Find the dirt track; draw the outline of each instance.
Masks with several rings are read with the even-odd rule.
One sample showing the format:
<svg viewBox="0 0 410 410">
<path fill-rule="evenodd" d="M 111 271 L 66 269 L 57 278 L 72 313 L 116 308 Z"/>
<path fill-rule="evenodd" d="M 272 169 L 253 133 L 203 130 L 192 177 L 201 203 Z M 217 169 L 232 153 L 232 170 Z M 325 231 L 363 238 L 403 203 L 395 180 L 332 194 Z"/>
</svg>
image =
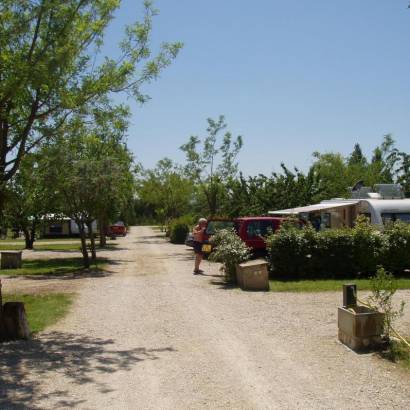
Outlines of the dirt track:
<svg viewBox="0 0 410 410">
<path fill-rule="evenodd" d="M 4 344 L 0 353 L 0 409 L 32 409 L 76 408 L 81 409 L 313 409 L 408 409 L 410 404 L 410 375 L 373 355 L 357 355 L 336 342 L 336 309 L 340 301 L 340 294 L 331 293 L 311 294 L 246 293 L 236 289 L 226 289 L 220 281 L 218 267 L 204 262 L 205 276 L 192 276 L 192 252 L 184 247 L 168 244 L 149 228 L 136 227 L 126 239 L 121 239 L 122 251 L 115 254 L 117 261 L 110 276 L 83 279 L 79 288 L 79 296 L 70 315 L 38 339 L 27 343 Z M 407 308 L 407 314 L 400 326 L 410 328 L 410 316 Z M 402 292 L 401 296 L 409 300 L 410 292 Z"/>
</svg>

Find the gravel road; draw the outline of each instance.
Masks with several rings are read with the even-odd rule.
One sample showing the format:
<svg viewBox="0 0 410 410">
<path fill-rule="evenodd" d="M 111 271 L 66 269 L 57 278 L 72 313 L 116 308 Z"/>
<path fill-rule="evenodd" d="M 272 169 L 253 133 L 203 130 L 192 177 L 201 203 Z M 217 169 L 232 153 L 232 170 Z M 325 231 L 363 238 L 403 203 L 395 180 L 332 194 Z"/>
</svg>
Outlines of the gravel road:
<svg viewBox="0 0 410 410">
<path fill-rule="evenodd" d="M 82 280 L 72 312 L 62 321 L 35 340 L 28 342 L 9 343 L 0 347 L 0 409 L 322 409 L 408 409 L 410 405 L 410 374 L 395 365 L 370 354 L 357 355 L 337 342 L 336 310 L 341 298 L 339 293 L 304 294 L 243 292 L 237 289 L 226 288 L 219 277 L 218 266 L 204 262 L 205 275 L 192 276 L 192 250 L 165 242 L 151 227 L 134 227 L 127 238 L 121 239 L 122 252 L 116 253 L 111 275 Z M 410 328 L 409 312 L 400 323 L 400 328 Z M 403 298 L 410 300 L 410 292 L 400 292 Z"/>
</svg>

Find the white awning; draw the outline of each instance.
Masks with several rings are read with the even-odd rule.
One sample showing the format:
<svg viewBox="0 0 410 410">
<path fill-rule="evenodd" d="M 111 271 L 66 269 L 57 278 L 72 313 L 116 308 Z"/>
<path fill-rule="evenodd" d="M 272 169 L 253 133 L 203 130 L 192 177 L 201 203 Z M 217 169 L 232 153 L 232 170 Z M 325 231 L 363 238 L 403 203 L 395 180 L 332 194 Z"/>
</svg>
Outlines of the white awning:
<svg viewBox="0 0 410 410">
<path fill-rule="evenodd" d="M 347 202 L 342 202 L 330 203 L 332 202 L 323 203 L 301 207 L 291 208 L 282 210 L 270 211 L 269 212 L 270 215 L 296 215 L 302 213 L 312 213 L 310 212 L 329 210 L 337 208 L 347 207 L 355 205 L 359 203 L 359 201 L 345 201 Z"/>
</svg>

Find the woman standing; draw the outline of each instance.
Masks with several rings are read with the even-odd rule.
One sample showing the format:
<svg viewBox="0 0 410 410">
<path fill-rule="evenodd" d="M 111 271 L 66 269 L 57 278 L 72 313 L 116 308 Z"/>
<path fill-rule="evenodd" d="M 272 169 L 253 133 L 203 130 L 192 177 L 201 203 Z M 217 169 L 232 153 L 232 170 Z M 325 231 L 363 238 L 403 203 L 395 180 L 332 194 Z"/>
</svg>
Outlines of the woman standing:
<svg viewBox="0 0 410 410">
<path fill-rule="evenodd" d="M 202 245 L 204 241 L 204 238 L 207 222 L 206 218 L 200 218 L 197 225 L 193 228 L 193 236 L 194 242 L 193 246 L 195 254 L 195 264 L 193 274 L 199 274 L 204 272 L 200 268 L 200 264 L 203 258 Z"/>
</svg>

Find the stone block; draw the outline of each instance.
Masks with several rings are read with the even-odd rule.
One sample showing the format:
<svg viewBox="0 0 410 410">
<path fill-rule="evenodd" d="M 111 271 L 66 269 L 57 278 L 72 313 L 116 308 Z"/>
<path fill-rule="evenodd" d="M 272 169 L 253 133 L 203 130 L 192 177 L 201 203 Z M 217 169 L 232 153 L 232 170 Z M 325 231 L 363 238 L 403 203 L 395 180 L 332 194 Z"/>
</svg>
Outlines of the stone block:
<svg viewBox="0 0 410 410">
<path fill-rule="evenodd" d="M 269 286 L 268 263 L 264 260 L 258 259 L 245 262 L 238 265 L 236 270 L 236 274 L 238 285 L 244 290 L 252 290 L 269 291 Z"/>
<path fill-rule="evenodd" d="M 363 306 L 354 306 L 349 308 L 338 308 L 338 334 L 339 340 L 353 350 L 358 351 L 372 348 L 376 348 L 382 343 L 381 336 L 383 332 L 384 316 L 382 313 L 375 311 Z"/>
</svg>

